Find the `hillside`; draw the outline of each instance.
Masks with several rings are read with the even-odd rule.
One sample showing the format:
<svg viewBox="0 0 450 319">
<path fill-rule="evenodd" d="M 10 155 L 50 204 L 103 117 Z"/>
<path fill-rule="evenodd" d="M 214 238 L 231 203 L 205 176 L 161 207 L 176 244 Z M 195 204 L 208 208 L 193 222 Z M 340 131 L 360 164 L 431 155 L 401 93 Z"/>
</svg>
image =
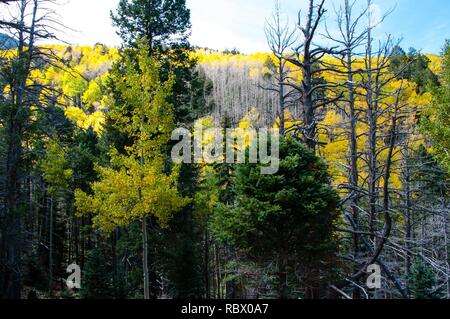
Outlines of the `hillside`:
<svg viewBox="0 0 450 319">
<path fill-rule="evenodd" d="M 9 36 L 5 34 L 0 33 L 0 50 L 8 50 L 17 48 L 17 40 L 16 40 Z"/>
</svg>

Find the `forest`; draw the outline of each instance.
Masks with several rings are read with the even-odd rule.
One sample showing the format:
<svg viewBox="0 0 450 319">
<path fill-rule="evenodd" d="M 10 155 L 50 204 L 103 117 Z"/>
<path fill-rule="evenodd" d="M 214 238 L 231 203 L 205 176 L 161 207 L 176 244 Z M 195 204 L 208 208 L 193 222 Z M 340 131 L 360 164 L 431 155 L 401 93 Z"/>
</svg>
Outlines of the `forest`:
<svg viewBox="0 0 450 319">
<path fill-rule="evenodd" d="M 450 40 L 443 43 L 441 54 L 427 54 L 413 48 L 402 48 L 402 43 L 389 34 L 377 38 L 375 28 L 391 15 L 389 9 L 380 16 L 373 13 L 373 0 L 333 0 L 333 10 L 326 6 L 329 0 L 307 0 L 308 9 L 298 12 L 298 21 L 288 21 L 281 1 L 275 1 L 273 13 L 265 22 L 267 52 L 244 54 L 235 49 L 221 51 L 190 44 L 191 12 L 185 0 L 120 0 L 117 8 L 111 12 L 111 21 L 122 41 L 122 47 L 110 47 L 100 42 L 94 46 L 75 46 L 59 41 L 56 30 L 65 28 L 51 5 L 57 0 L 0 0 L 0 21 L 0 299 L 450 299 Z M 274 174 L 260 174 L 263 162 L 200 161 L 188 163 L 172 161 L 171 153 L 178 140 L 172 134 L 179 127 L 201 136 L 200 153 L 212 149 L 207 145 L 218 137 L 198 128 L 217 128 L 217 134 L 233 128 L 276 131 L 281 136 L 268 142 L 278 144 L 279 170 Z M 261 151 L 263 144 L 250 136 L 244 145 L 232 144 L 232 148 L 249 156 L 252 146 Z"/>
</svg>

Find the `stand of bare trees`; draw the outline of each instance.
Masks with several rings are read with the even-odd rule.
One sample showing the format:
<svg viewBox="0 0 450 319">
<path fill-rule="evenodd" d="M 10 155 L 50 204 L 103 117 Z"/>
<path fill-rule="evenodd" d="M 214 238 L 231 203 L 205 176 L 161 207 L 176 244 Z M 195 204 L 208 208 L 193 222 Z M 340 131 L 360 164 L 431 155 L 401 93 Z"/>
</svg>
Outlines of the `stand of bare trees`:
<svg viewBox="0 0 450 319">
<path fill-rule="evenodd" d="M 346 223 L 338 228 L 342 235 L 342 240 L 351 242 L 351 250 L 342 254 L 341 259 L 351 264 L 350 273 L 340 273 L 342 281 L 331 287 L 346 299 L 350 294 L 354 298 L 415 297 L 411 288 L 411 268 L 413 263 L 423 263 L 432 269 L 437 278 L 436 289 L 444 285 L 448 291 L 448 204 L 446 200 L 448 193 L 445 174 L 441 174 L 438 188 L 431 197 L 440 204 L 421 205 L 413 200 L 421 196 L 415 192 L 422 188 L 413 181 L 412 170 L 418 171 L 424 162 L 417 163 L 417 145 L 426 143 L 417 128 L 420 105 L 416 105 L 408 100 L 408 91 L 413 90 L 412 83 L 404 80 L 403 70 L 409 67 L 407 63 L 395 71 L 389 66 L 398 45 L 389 35 L 384 41 L 374 41 L 373 30 L 387 18 L 390 11 L 376 21 L 373 15 L 373 2 L 368 0 L 366 8 L 356 13 L 355 2 L 344 0 L 340 7 L 335 7 L 338 34 L 331 34 L 327 30 L 321 37 L 318 31 L 326 13 L 324 1 L 310 0 L 304 26 L 300 12 L 298 26 L 301 40 L 290 49 L 281 45 L 294 38 L 280 22 L 278 7 L 275 16 L 268 28 L 267 37 L 270 48 L 278 60 L 289 63 L 290 72 L 296 71 L 302 74 L 300 81 L 284 75 L 282 67 L 273 75 L 284 80 L 276 83 L 278 94 L 286 86 L 294 89 L 302 110 L 301 124 L 296 125 L 296 135 L 311 148 L 320 149 L 319 136 L 320 122 L 327 111 L 336 110 L 343 120 L 338 126 L 342 132 L 340 138 L 348 142 L 347 163 L 340 163 L 348 181 L 338 186 L 343 192 L 342 208 Z M 369 291 L 366 286 L 367 268 L 374 263 L 380 265 L 385 279 L 383 290 Z M 325 40 L 332 43 L 330 49 L 314 44 L 317 40 Z M 441 241 L 432 241 L 437 245 L 430 248 L 430 233 L 432 238 L 440 237 Z M 285 103 L 280 97 L 279 110 L 286 110 Z M 322 128 L 330 133 L 335 128 Z M 431 226 L 433 232 L 426 232 L 426 228 Z M 394 182 L 400 175 L 401 183 Z M 326 71 L 328 80 L 322 78 Z"/>
</svg>

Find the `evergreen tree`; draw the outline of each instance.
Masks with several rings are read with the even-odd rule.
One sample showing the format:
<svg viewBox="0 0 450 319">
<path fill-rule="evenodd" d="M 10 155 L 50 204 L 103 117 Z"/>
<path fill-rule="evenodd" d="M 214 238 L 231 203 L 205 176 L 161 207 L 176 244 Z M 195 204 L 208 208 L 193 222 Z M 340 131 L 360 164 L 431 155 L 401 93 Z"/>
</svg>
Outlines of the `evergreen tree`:
<svg viewBox="0 0 450 319">
<path fill-rule="evenodd" d="M 450 116 L 449 118 L 450 110 L 450 40 L 448 40 L 445 45 L 443 52 L 442 63 L 441 86 L 433 90 L 433 102 L 431 107 L 427 110 L 422 118 L 422 126 L 425 132 L 430 138 L 434 148 L 436 157 L 441 160 L 441 161 L 446 168 L 450 169 Z"/>
<path fill-rule="evenodd" d="M 422 205 L 434 206 L 442 197 L 445 197 L 447 193 L 448 183 L 448 172 L 440 166 L 436 159 L 427 150 L 423 145 L 421 145 L 410 160 L 409 164 L 411 167 L 411 177 L 415 192 L 414 200 Z"/>
<path fill-rule="evenodd" d="M 113 297 L 113 290 L 111 274 L 111 266 L 108 262 L 108 259 L 100 248 L 96 247 L 89 251 L 87 255 L 85 265 L 82 272 L 82 283 L 81 296 L 86 299 L 107 299 Z"/>
<path fill-rule="evenodd" d="M 233 186 L 236 196 L 236 203 L 231 206 L 224 206 L 214 215 L 213 222 L 214 233 L 225 242 L 232 243 L 250 257 L 256 258 L 268 264 L 274 261 L 277 263 L 278 295 L 281 299 L 290 297 L 287 275 L 288 269 L 296 260 L 301 260 L 311 273 L 321 267 L 326 268 L 322 262 L 335 251 L 336 244 L 333 240 L 333 224 L 337 217 L 338 196 L 331 186 L 325 164 L 310 151 L 297 141 L 290 138 L 281 140 L 280 149 L 280 171 L 274 175 L 260 175 L 261 164 L 237 164 Z"/>
<path fill-rule="evenodd" d="M 113 22 L 119 29 L 119 34 L 125 42 L 126 47 L 136 46 L 137 40 L 144 38 L 148 49 L 148 54 L 161 63 L 160 74 L 161 81 L 168 81 L 169 73 L 173 75 L 174 82 L 172 88 L 172 93 L 167 100 L 174 106 L 175 123 L 179 126 L 189 126 L 212 105 L 208 102 L 208 97 L 212 90 L 212 82 L 207 79 L 204 73 L 196 69 L 197 61 L 193 58 L 188 39 L 190 32 L 190 13 L 185 0 L 121 0 L 116 13 L 112 15 Z M 172 294 L 181 297 L 191 297 L 194 290 L 198 298 L 201 294 L 202 288 L 201 281 L 193 281 L 201 275 L 198 263 L 198 238 L 194 230 L 197 222 L 193 216 L 193 205 L 188 205 L 178 214 L 174 217 L 168 230 L 161 230 L 161 236 L 153 245 L 164 247 L 167 253 L 161 262 L 165 264 L 171 287 Z M 197 187 L 197 169 L 194 165 L 182 164 L 178 183 L 180 192 L 184 196 L 194 197 Z M 186 272 L 191 273 L 190 277 L 185 275 Z M 186 261 L 186 255 L 191 257 Z"/>
<path fill-rule="evenodd" d="M 187 45 L 187 40 L 191 26 L 190 21 L 190 11 L 186 6 L 186 0 L 120 0 L 117 13 L 110 13 L 114 24 L 118 29 L 118 35 L 125 41 L 128 46 L 135 46 L 137 39 L 147 38 L 150 54 L 156 49 L 171 48 L 177 46 L 183 46 Z"/>
<path fill-rule="evenodd" d="M 69 167 L 69 164 L 66 158 L 66 150 L 60 145 L 58 140 L 53 139 L 48 142 L 46 155 L 41 164 L 41 168 L 44 175 L 44 179 L 47 185 L 49 213 L 48 218 L 49 222 L 48 243 L 48 263 L 49 285 L 49 291 L 51 292 L 53 288 L 54 273 L 54 269 L 61 269 L 60 265 L 62 264 L 63 260 L 64 244 L 64 240 L 56 240 L 57 238 L 62 239 L 66 237 L 66 224 L 64 221 L 67 217 L 67 199 L 69 194 L 68 190 L 73 172 Z"/>
<path fill-rule="evenodd" d="M 115 26 L 119 29 L 118 33 L 124 41 L 126 47 L 135 47 L 140 39 L 145 39 L 148 50 L 148 54 L 161 62 L 160 74 L 162 82 L 168 80 L 168 75 L 173 73 L 175 81 L 170 101 L 175 107 L 176 122 L 182 124 L 189 124 L 198 117 L 196 116 L 208 109 L 208 105 L 201 100 L 203 96 L 209 95 L 211 88 L 211 83 L 202 72 L 196 70 L 197 61 L 193 57 L 191 48 L 188 39 L 190 32 L 190 11 L 186 6 L 186 0 L 121 0 L 116 12 L 111 15 Z"/>
<path fill-rule="evenodd" d="M 399 77 L 417 83 L 417 92 L 423 93 L 431 87 L 435 87 L 439 85 L 439 81 L 438 76 L 429 69 L 430 59 L 425 55 L 412 48 L 411 47 L 407 54 L 400 46 L 396 46 L 393 50 L 390 60 L 390 70 L 399 73 Z"/>
<path fill-rule="evenodd" d="M 437 297 L 435 291 L 436 279 L 434 274 L 432 270 L 424 264 L 422 260 L 417 260 L 413 266 L 411 271 L 410 280 L 412 284 L 412 288 L 411 288 L 414 299 L 434 299 Z"/>
</svg>

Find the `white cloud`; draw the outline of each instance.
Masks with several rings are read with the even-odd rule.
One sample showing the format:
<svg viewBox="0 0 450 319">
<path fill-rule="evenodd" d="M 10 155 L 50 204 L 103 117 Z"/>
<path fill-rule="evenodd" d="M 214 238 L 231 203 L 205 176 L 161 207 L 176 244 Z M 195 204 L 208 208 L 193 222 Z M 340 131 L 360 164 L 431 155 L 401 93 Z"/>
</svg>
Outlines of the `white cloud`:
<svg viewBox="0 0 450 319">
<path fill-rule="evenodd" d="M 271 0 L 187 0 L 187 5 L 191 10 L 192 31 L 191 44 L 220 50 L 236 48 L 245 53 L 268 51 L 268 47 L 265 40 L 264 27 L 265 20 L 271 16 L 275 2 Z M 119 46 L 121 41 L 111 23 L 110 11 L 117 8 L 119 0 L 59 0 L 62 4 L 55 7 L 63 24 L 76 31 L 67 30 L 59 35 L 61 39 L 75 45 L 92 45 L 98 42 L 113 46 Z M 307 0 L 280 0 L 283 11 L 289 18 L 290 24 L 294 26 L 298 18 L 297 13 L 300 8 L 305 15 L 307 8 Z M 373 21 L 378 22 L 382 16 L 382 11 L 379 5 L 372 5 Z M 333 29 L 334 20 L 330 19 L 328 26 Z"/>
<path fill-rule="evenodd" d="M 376 4 L 371 4 L 371 6 L 369 8 L 370 17 L 370 21 L 369 22 L 371 26 L 375 26 L 377 28 L 381 28 L 382 21 L 383 17 L 383 13 L 380 5 Z"/>
<path fill-rule="evenodd" d="M 265 42 L 263 28 L 265 17 L 269 15 L 271 10 L 271 1 L 262 1 L 248 0 L 244 1 L 240 0 L 188 0 L 187 5 L 191 9 L 192 31 L 191 44 L 221 50 L 235 48 L 235 47 L 244 52 L 267 51 L 267 46 Z"/>
<path fill-rule="evenodd" d="M 65 0 L 59 2 L 59 5 L 54 6 L 54 10 L 57 12 L 59 21 L 68 28 L 58 33 L 58 37 L 62 40 L 74 45 L 93 45 L 98 42 L 113 46 L 119 46 L 121 42 L 120 38 L 116 34 L 115 30 L 111 23 L 110 16 L 110 10 L 116 10 L 119 0 Z"/>
<path fill-rule="evenodd" d="M 243 52 L 267 51 L 267 45 L 263 42 L 259 42 L 254 39 L 248 38 L 232 31 L 224 27 L 217 23 L 213 23 L 202 21 L 200 21 L 195 24 L 191 38 L 191 44 L 203 47 L 207 47 L 219 50 L 237 48 Z"/>
</svg>

